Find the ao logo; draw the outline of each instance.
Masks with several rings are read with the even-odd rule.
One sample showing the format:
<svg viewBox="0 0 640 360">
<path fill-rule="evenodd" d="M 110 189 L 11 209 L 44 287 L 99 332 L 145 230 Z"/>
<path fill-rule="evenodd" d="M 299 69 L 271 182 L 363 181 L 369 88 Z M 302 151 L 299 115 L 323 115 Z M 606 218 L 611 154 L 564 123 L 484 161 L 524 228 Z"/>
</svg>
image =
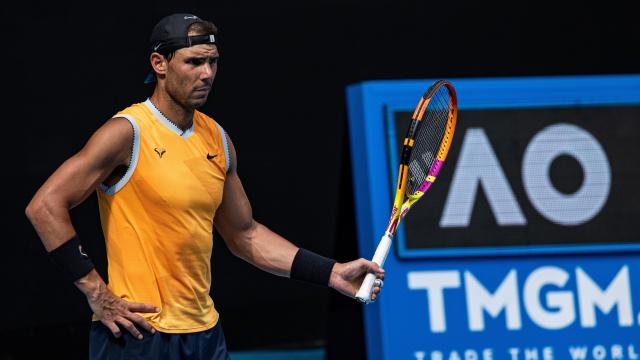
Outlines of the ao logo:
<svg viewBox="0 0 640 360">
<path fill-rule="evenodd" d="M 559 123 L 547 127 L 536 134 L 529 143 L 524 153 L 521 172 L 523 185 L 528 198 L 536 210 L 548 220 L 559 225 L 572 226 L 583 224 L 596 216 L 607 200 L 611 183 L 611 170 L 606 154 L 597 140 L 587 131 L 575 125 L 566 123 Z M 465 227 L 469 225 L 478 186 L 481 185 L 498 224 L 502 226 L 524 226 L 527 222 L 485 133 L 482 128 L 469 128 L 465 135 L 451 185 L 440 222 L 440 227 Z M 549 176 L 549 169 L 554 159 L 562 155 L 572 156 L 581 165 L 584 175 L 584 179 L 580 188 L 572 194 L 564 194 L 554 187 Z"/>
</svg>

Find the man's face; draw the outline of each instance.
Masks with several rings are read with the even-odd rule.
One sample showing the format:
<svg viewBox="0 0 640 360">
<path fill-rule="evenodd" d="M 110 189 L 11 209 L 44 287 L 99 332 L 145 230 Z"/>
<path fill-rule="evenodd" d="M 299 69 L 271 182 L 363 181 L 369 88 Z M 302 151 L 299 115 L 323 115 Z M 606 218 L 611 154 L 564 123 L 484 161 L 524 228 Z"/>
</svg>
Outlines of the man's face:
<svg viewBox="0 0 640 360">
<path fill-rule="evenodd" d="M 190 47 L 180 49 L 175 52 L 172 59 L 168 63 L 165 87 L 166 91 L 173 99 L 184 107 L 193 108 L 197 108 L 205 104 L 217 71 L 217 63 L 219 55 L 216 45 L 206 44 L 201 44 Z"/>
</svg>

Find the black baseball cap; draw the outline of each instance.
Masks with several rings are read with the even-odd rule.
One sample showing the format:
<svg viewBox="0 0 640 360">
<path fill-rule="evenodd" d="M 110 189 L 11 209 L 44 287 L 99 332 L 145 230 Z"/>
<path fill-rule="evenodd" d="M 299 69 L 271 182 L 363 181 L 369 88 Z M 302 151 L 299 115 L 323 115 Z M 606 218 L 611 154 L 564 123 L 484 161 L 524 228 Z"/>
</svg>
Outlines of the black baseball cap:
<svg viewBox="0 0 640 360">
<path fill-rule="evenodd" d="M 181 48 L 188 47 L 200 44 L 216 44 L 215 33 L 192 36 L 188 36 L 188 29 L 193 23 L 202 22 L 204 21 L 197 16 L 192 14 L 182 13 L 175 13 L 167 16 L 161 19 L 153 28 L 150 39 L 150 53 L 157 52 L 164 56 Z M 153 70 L 144 81 L 146 84 L 155 82 L 155 75 Z"/>
</svg>

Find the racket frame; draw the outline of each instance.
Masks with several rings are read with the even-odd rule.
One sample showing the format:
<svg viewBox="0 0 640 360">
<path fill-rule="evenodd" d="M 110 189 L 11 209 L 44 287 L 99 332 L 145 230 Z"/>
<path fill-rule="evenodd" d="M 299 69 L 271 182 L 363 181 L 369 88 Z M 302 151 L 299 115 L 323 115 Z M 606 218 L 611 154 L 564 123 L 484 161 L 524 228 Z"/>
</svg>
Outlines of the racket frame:
<svg viewBox="0 0 640 360">
<path fill-rule="evenodd" d="M 435 181 L 440 170 L 448 154 L 455 130 L 457 118 L 457 97 L 455 89 L 451 83 L 445 80 L 438 80 L 429 88 L 421 98 L 412 115 L 412 119 L 405 136 L 399 168 L 395 195 L 390 218 L 384 234 L 379 242 L 372 260 L 382 267 L 391 248 L 392 239 L 396 232 L 400 222 L 410 209 L 426 192 Z M 406 194 L 406 190 L 408 178 L 409 162 L 415 141 L 415 136 L 432 97 L 442 86 L 448 87 L 449 95 L 449 113 L 446 127 L 437 156 L 422 184 L 413 194 Z M 375 279 L 375 274 L 368 272 L 356 295 L 356 299 L 363 303 L 371 303 L 371 293 Z"/>
</svg>

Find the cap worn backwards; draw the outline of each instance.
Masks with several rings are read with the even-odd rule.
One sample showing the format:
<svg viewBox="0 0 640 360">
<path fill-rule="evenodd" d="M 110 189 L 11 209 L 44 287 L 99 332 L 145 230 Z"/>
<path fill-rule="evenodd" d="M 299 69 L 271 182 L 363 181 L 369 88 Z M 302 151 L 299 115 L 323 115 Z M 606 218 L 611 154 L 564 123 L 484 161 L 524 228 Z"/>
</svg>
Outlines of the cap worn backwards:
<svg viewBox="0 0 640 360">
<path fill-rule="evenodd" d="M 194 46 L 200 44 L 216 44 L 215 34 L 208 34 L 192 36 L 188 36 L 188 29 L 193 23 L 202 22 L 204 21 L 194 14 L 179 13 L 167 16 L 161 19 L 154 27 L 150 38 L 150 51 L 166 55 L 181 48 Z M 153 72 L 145 79 L 145 83 L 151 83 L 155 81 L 155 77 Z"/>
</svg>

